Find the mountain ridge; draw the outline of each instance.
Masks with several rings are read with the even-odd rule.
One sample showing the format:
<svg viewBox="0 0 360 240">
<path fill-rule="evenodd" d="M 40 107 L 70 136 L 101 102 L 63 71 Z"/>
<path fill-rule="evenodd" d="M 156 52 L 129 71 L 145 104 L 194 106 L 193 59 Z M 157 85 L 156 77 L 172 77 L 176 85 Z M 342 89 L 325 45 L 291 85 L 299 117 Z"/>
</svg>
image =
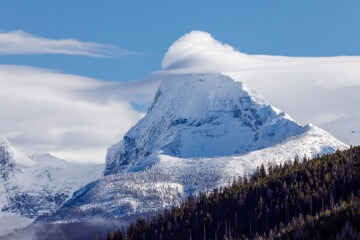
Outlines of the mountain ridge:
<svg viewBox="0 0 360 240">
<path fill-rule="evenodd" d="M 333 152 L 337 149 L 348 149 L 347 145 L 337 140 L 329 133 L 310 124 L 302 126 L 259 96 L 240 83 L 224 75 L 211 73 L 205 74 L 169 75 L 161 84 L 147 115 L 143 118 L 125 134 L 123 141 L 118 142 L 108 149 L 104 176 L 77 191 L 67 203 L 52 215 L 38 218 L 39 221 L 62 222 L 83 220 L 90 216 L 109 218 L 118 217 L 147 212 L 153 212 L 178 204 L 190 193 L 207 192 L 216 187 L 226 186 L 233 178 L 253 172 L 257 166 L 276 160 L 278 164 L 285 162 L 297 155 L 311 157 L 320 154 Z M 204 156 L 204 151 L 211 154 Z"/>
<path fill-rule="evenodd" d="M 103 164 L 95 165 L 91 166 L 72 164 L 47 153 L 34 155 L 30 158 L 17 149 L 5 138 L 0 138 L 0 226 L 6 224 L 7 219 L 13 218 L 20 219 L 23 224 L 27 225 L 40 215 L 49 213 L 58 209 L 72 194 L 76 190 L 87 184 L 89 181 L 94 180 L 101 176 L 103 169 Z M 18 226 L 13 227 L 23 227 L 23 225 Z"/>
</svg>

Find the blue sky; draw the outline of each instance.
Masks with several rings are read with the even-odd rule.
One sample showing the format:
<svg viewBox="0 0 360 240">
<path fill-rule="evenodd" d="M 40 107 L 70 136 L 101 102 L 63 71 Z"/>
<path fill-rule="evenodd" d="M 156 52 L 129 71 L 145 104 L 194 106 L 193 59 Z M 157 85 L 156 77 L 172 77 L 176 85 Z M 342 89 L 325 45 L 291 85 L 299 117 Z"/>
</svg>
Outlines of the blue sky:
<svg viewBox="0 0 360 240">
<path fill-rule="evenodd" d="M 84 56 L 62 55 L 0 55 L 0 64 L 16 64 L 55 69 L 65 72 L 104 80 L 131 81 L 148 76 L 153 71 L 160 70 L 161 61 L 168 47 L 182 35 L 193 30 L 202 30 L 211 33 L 216 39 L 229 44 L 239 51 L 252 54 L 261 54 L 295 56 L 321 56 L 360 55 L 360 1 L 354 1 L 253 1 L 62 1 L 55 1 L 2 0 L 0 7 L 0 29 L 4 31 L 21 30 L 34 35 L 52 39 L 66 39 L 70 38 L 85 42 L 93 42 L 112 45 L 137 52 L 139 54 L 112 58 L 96 58 Z"/>
</svg>

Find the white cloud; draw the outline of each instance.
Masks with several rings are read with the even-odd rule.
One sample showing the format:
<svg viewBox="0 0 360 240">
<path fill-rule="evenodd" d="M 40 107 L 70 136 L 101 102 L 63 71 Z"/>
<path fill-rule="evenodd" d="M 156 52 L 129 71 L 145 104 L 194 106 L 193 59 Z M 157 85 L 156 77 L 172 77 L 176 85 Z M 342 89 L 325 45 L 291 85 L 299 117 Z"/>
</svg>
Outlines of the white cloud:
<svg viewBox="0 0 360 240">
<path fill-rule="evenodd" d="M 0 55 L 29 54 L 56 54 L 79 55 L 95 57 L 114 57 L 118 56 L 135 54 L 135 52 L 119 48 L 109 44 L 103 44 L 88 42 L 83 42 L 73 39 L 62 39 L 58 40 L 45 38 L 32 35 L 20 30 L 7 32 L 0 33 Z"/>
<path fill-rule="evenodd" d="M 278 56 L 250 55 L 237 51 L 232 47 L 215 40 L 209 33 L 194 31 L 185 35 L 178 40 L 169 48 L 162 61 L 163 72 L 172 73 L 209 72 L 221 72 L 229 75 L 235 79 L 244 82 L 272 103 L 288 113 L 295 119 L 304 124 L 310 122 L 318 124 L 332 120 L 355 109 L 360 101 L 360 56 L 318 57 L 290 57 Z"/>
<path fill-rule="evenodd" d="M 16 147 L 28 154 L 36 152 L 51 152 L 62 158 L 72 161 L 89 162 L 103 162 L 105 158 L 106 148 L 120 140 L 123 134 L 143 115 L 134 110 L 126 98 L 137 101 L 137 96 L 131 97 L 135 83 L 129 84 L 122 84 L 114 82 L 106 82 L 73 75 L 59 73 L 44 69 L 20 66 L 0 65 L 0 135 L 8 138 Z M 146 96 L 148 88 L 137 88 L 137 93 Z"/>
</svg>

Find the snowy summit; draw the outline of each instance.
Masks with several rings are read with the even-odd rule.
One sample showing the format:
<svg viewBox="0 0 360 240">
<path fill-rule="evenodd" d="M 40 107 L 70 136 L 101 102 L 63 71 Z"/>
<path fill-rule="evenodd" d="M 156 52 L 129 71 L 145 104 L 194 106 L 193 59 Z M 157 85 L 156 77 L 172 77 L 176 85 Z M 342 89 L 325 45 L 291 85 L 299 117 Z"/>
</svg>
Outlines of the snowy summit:
<svg viewBox="0 0 360 240">
<path fill-rule="evenodd" d="M 149 110 L 147 115 L 142 119 L 125 135 L 123 140 L 109 149 L 106 162 L 107 165 L 105 175 L 119 172 L 125 169 L 130 171 L 143 168 L 153 162 L 160 150 L 164 155 L 183 158 L 195 158 L 229 156 L 242 154 L 272 146 L 290 137 L 305 132 L 305 128 L 301 126 L 284 113 L 274 107 L 252 91 L 244 83 L 236 82 L 229 77 L 221 74 L 195 74 L 177 75 L 164 80 L 156 93 L 154 101 Z"/>
</svg>

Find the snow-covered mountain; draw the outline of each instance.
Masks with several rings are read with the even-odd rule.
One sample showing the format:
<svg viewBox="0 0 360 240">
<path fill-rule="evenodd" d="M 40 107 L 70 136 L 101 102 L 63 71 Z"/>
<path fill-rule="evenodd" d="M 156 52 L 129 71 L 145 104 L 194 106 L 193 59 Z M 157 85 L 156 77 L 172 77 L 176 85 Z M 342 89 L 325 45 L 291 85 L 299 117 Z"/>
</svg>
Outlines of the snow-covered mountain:
<svg viewBox="0 0 360 240">
<path fill-rule="evenodd" d="M 241 82 L 236 82 L 229 77 L 221 74 L 203 74 L 169 75 L 163 80 L 145 117 L 129 130 L 121 141 L 108 149 L 104 176 L 76 192 L 72 198 L 55 214 L 49 217 L 41 218 L 41 220 L 56 221 L 79 220 L 89 216 L 114 217 L 154 211 L 178 203 L 191 192 L 210 191 L 215 187 L 227 185 L 234 177 L 252 172 L 259 165 L 274 161 L 278 163 L 292 159 L 295 155 L 312 157 L 314 155 L 332 152 L 337 149 L 346 149 L 348 146 L 334 138 L 331 134 L 312 125 L 302 126 L 258 95 Z"/>
<path fill-rule="evenodd" d="M 240 82 L 235 82 L 227 76 L 219 74 L 193 74 L 174 76 L 163 81 L 156 94 L 155 99 L 145 118 L 141 119 L 135 126 L 128 131 L 123 140 L 110 148 L 107 155 L 105 175 L 119 172 L 124 170 L 129 171 L 135 171 L 155 162 L 159 150 L 165 155 L 184 158 L 194 158 L 228 156 L 243 154 L 256 150 L 272 146 L 292 136 L 303 133 L 305 129 L 284 113 L 274 107 L 252 91 L 245 85 Z"/>
<path fill-rule="evenodd" d="M 73 164 L 57 158 L 49 153 L 33 155 L 29 158 L 17 149 L 5 138 L 0 138 L 0 226 L 6 223 L 7 219 L 17 217 L 21 218 L 25 223 L 29 223 L 42 214 L 49 213 L 59 208 L 72 194 L 76 190 L 84 186 L 89 182 L 99 178 L 102 174 L 104 165 L 81 165 Z"/>
<path fill-rule="evenodd" d="M 360 145 L 360 109 L 358 109 L 353 112 L 335 120 L 321 125 L 322 128 L 328 131 L 335 136 L 335 137 L 349 145 L 357 146 Z"/>
</svg>

